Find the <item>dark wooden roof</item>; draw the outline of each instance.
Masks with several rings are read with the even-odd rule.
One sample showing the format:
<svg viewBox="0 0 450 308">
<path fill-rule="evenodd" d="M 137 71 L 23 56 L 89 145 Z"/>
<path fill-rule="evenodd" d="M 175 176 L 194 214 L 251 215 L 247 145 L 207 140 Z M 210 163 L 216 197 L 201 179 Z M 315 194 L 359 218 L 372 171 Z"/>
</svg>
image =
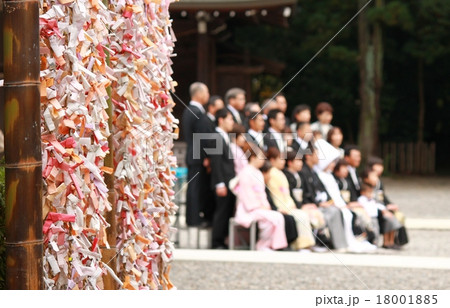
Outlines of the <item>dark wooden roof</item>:
<svg viewBox="0 0 450 308">
<path fill-rule="evenodd" d="M 216 11 L 241 11 L 255 9 L 265 9 L 276 8 L 286 6 L 292 6 L 296 4 L 297 0 L 181 0 L 178 2 L 172 3 L 169 10 L 175 11 L 179 11 L 183 10 L 188 11 L 198 10 L 209 11 L 215 10 Z"/>
</svg>

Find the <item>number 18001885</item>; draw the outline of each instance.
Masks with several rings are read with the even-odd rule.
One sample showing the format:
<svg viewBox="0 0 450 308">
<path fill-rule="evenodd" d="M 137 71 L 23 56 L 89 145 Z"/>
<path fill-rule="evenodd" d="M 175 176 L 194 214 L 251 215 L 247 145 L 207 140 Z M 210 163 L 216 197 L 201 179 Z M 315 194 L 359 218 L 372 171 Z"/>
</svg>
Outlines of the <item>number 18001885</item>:
<svg viewBox="0 0 450 308">
<path fill-rule="evenodd" d="M 411 305 L 418 304 L 416 305 L 427 304 L 434 305 L 438 303 L 437 295 L 399 295 L 401 296 L 395 295 L 377 295 L 377 304 L 407 304 Z"/>
</svg>

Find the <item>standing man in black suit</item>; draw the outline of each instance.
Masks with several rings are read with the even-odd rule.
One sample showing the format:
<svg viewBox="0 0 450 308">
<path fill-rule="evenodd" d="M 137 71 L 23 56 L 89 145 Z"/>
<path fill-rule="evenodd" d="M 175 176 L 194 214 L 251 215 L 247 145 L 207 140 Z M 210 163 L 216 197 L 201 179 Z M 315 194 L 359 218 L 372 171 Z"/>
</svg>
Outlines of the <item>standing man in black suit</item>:
<svg viewBox="0 0 450 308">
<path fill-rule="evenodd" d="M 216 206 L 213 217 L 212 236 L 212 249 L 226 249 L 225 240 L 228 234 L 228 219 L 234 215 L 235 205 L 236 199 L 234 195 L 229 189 L 229 182 L 235 175 L 233 158 L 230 151 L 230 139 L 228 134 L 232 131 L 234 123 L 232 115 L 228 109 L 224 108 L 216 112 L 216 121 L 215 146 L 209 146 L 214 149 L 214 153 L 210 152 L 211 168 L 211 187 L 215 190 L 216 200 Z"/>
<path fill-rule="evenodd" d="M 348 189 L 350 192 L 350 201 L 355 202 L 360 195 L 360 191 L 361 183 L 359 178 L 357 175 L 356 169 L 360 166 L 361 160 L 361 153 L 356 145 L 349 145 L 345 147 L 344 158 L 348 164 L 347 169 L 348 167 L 349 174 L 346 179 L 348 183 Z"/>
<path fill-rule="evenodd" d="M 225 107 L 224 102 L 220 96 L 215 95 L 210 97 L 209 101 L 206 107 L 206 116 L 209 121 L 207 121 L 208 128 L 208 132 L 213 133 L 215 133 L 216 121 L 215 115 L 217 111 L 224 108 Z"/>
<path fill-rule="evenodd" d="M 225 97 L 225 102 L 227 106 L 227 109 L 231 112 L 234 123 L 241 124 L 239 125 L 244 125 L 245 120 L 244 109 L 246 102 L 246 96 L 245 98 L 246 93 L 243 89 L 239 88 L 231 88 L 226 92 Z"/>
<path fill-rule="evenodd" d="M 264 134 L 263 132 L 265 124 L 264 118 L 262 113 L 254 112 L 250 112 L 248 118 L 249 129 L 247 134 L 246 137 L 248 142 L 251 142 L 255 144 L 260 147 L 263 151 L 264 151 L 268 150 L 264 142 Z"/>
<path fill-rule="evenodd" d="M 206 169 L 206 178 L 205 183 L 207 191 L 207 194 L 201 196 L 203 200 L 204 206 L 201 212 L 202 218 L 203 220 L 201 226 L 204 227 L 211 227 L 215 208 L 215 194 L 213 189 L 211 189 L 209 184 L 211 181 L 211 169 L 210 158 L 207 154 L 204 160 L 204 165 Z M 216 120 L 215 116 L 217 111 L 224 108 L 224 102 L 220 96 L 215 95 L 211 96 L 206 106 L 206 116 L 202 118 L 202 129 L 206 131 L 208 134 L 212 134 L 216 133 Z M 202 143 L 206 146 L 210 140 Z"/>
<path fill-rule="evenodd" d="M 274 147 L 278 149 L 282 156 L 286 154 L 287 149 L 287 145 L 283 136 L 283 132 L 285 128 L 285 117 L 283 112 L 279 109 L 273 109 L 269 111 L 268 116 L 269 127 L 266 135 L 265 136 L 265 144 L 267 148 Z"/>
<path fill-rule="evenodd" d="M 313 136 L 310 126 L 310 122 L 299 122 L 297 123 L 296 132 L 296 137 L 293 141 L 292 146 L 292 148 L 296 153 L 299 157 L 303 157 L 303 155 L 307 152 L 311 152 Z"/>
<path fill-rule="evenodd" d="M 206 118 L 204 106 L 206 105 L 209 99 L 209 91 L 207 86 L 200 82 L 195 82 L 189 88 L 191 100 L 188 107 L 184 110 L 182 118 L 182 128 L 185 140 L 187 144 L 186 161 L 188 169 L 188 183 L 186 201 L 186 222 L 188 226 L 198 226 L 203 223 L 201 215 L 207 205 L 204 197 L 207 193 L 208 181 L 205 163 L 206 156 L 203 148 L 203 144 L 199 142 L 198 138 L 194 137 L 194 134 L 198 134 L 207 133 Z"/>
<path fill-rule="evenodd" d="M 276 94 L 274 98 L 277 106 L 277 109 L 280 109 L 283 113 L 285 116 L 286 126 L 289 126 L 290 124 L 289 118 L 286 115 L 288 104 L 285 96 L 284 93 L 280 92 L 281 93 Z"/>
</svg>

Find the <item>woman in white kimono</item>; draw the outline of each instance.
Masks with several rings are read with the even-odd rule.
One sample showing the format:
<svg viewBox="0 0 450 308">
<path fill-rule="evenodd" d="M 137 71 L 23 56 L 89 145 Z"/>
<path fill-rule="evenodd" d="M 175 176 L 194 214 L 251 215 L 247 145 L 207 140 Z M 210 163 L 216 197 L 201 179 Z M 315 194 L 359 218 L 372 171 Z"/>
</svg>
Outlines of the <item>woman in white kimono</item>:
<svg viewBox="0 0 450 308">
<path fill-rule="evenodd" d="M 350 252 L 370 252 L 375 250 L 378 248 L 366 241 L 361 241 L 357 240 L 353 233 L 352 224 L 353 215 L 351 211 L 347 206 L 346 202 L 342 199 L 338 185 L 332 174 L 332 171 L 335 166 L 335 160 L 340 157 L 340 153 L 330 144 L 324 140 L 317 140 L 315 144 L 319 157 L 319 161 L 316 167 L 317 173 L 320 179 L 331 198 L 332 198 L 333 204 L 328 206 L 333 206 L 340 209 L 344 219 L 344 229 L 347 246 L 346 250 Z"/>
<path fill-rule="evenodd" d="M 276 250 L 288 247 L 285 231 L 285 223 L 283 215 L 279 212 L 272 210 L 268 201 L 265 191 L 265 186 L 263 174 L 259 169 L 264 164 L 265 158 L 261 150 L 255 147 L 248 150 L 250 154 L 249 159 L 249 163 L 240 172 L 237 179 L 237 183 L 233 189 L 237 197 L 237 206 L 235 216 L 235 221 L 239 224 L 248 228 L 252 221 L 257 221 L 259 230 L 259 239 L 256 245 L 257 250 Z"/>
</svg>

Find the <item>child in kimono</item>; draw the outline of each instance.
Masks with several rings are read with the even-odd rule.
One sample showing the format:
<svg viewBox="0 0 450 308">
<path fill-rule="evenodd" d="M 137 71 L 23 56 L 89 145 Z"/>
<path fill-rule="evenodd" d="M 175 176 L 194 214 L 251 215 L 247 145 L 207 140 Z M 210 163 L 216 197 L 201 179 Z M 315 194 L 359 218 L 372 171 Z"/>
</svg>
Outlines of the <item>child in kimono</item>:
<svg viewBox="0 0 450 308">
<path fill-rule="evenodd" d="M 395 234 L 396 230 L 400 229 L 401 225 L 391 212 L 382 204 L 377 202 L 373 197 L 373 187 L 367 183 L 363 182 L 361 186 L 361 195 L 358 199 L 358 202 L 362 204 L 368 213 L 372 220 L 373 230 L 378 238 L 380 234 L 380 226 L 378 217 L 381 210 L 383 221 L 383 228 L 384 232 L 383 239 L 384 239 L 383 248 L 388 248 L 395 249 L 399 248 L 394 244 Z"/>
<path fill-rule="evenodd" d="M 403 214 L 400 214 L 398 205 L 390 201 L 385 192 L 383 184 L 381 180 L 381 177 L 384 171 L 384 167 L 383 160 L 377 157 L 369 157 L 367 164 L 369 170 L 374 171 L 378 179 L 371 184 L 374 185 L 374 195 L 376 200 L 381 203 L 385 205 L 388 209 L 396 214 L 397 219 L 403 224 L 405 219 Z"/>
<path fill-rule="evenodd" d="M 274 250 L 286 248 L 288 245 L 285 232 L 284 218 L 281 213 L 272 210 L 268 201 L 265 191 L 265 186 L 263 174 L 259 169 L 265 163 L 265 158 L 262 151 L 259 148 L 255 147 L 248 150 L 250 154 L 249 158 L 249 162 L 241 171 L 238 176 L 238 182 L 233 191 L 237 197 L 237 206 L 235 215 L 235 219 L 237 223 L 245 227 L 249 228 L 252 221 L 257 221 L 259 230 L 258 241 L 256 245 L 257 250 Z"/>
<path fill-rule="evenodd" d="M 379 221 L 380 233 L 383 234 L 384 243 L 383 244 L 383 248 L 388 248 L 397 249 L 400 247 L 395 244 L 395 238 L 397 231 L 403 227 L 400 221 L 397 219 L 395 214 L 398 208 L 390 208 L 376 199 L 376 195 L 374 189 L 379 179 L 376 171 L 370 169 L 366 169 L 362 174 L 362 182 L 369 185 L 371 189 L 371 193 L 370 197 L 378 204 L 382 215 L 379 214 Z M 401 213 L 401 217 L 403 216 Z"/>
<path fill-rule="evenodd" d="M 396 239 L 395 240 L 396 244 L 401 245 L 407 244 L 409 240 L 405 226 L 405 217 L 404 213 L 400 211 L 399 206 L 391 201 L 387 196 L 385 192 L 383 183 L 382 183 L 381 179 L 384 169 L 383 159 L 376 157 L 370 157 L 367 163 L 369 169 L 375 172 L 378 178 L 375 184 L 374 192 L 376 200 L 381 203 L 385 205 L 387 209 L 391 211 L 399 222 L 402 224 L 402 228 L 400 228 L 396 235 Z"/>
</svg>

